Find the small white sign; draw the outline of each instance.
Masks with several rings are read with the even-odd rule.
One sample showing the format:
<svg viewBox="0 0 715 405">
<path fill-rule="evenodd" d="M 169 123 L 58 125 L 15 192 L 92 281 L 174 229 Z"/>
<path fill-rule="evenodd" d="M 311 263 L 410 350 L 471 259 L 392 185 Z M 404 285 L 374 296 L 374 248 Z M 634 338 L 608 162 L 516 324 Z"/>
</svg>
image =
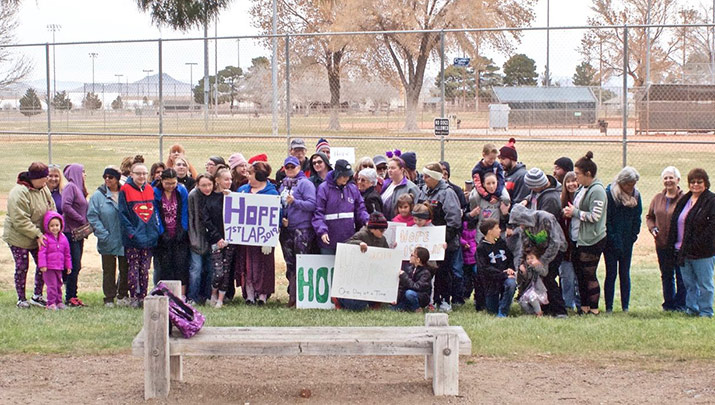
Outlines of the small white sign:
<svg viewBox="0 0 715 405">
<path fill-rule="evenodd" d="M 330 151 L 331 155 L 330 161 L 333 166 L 337 160 L 342 159 L 346 160 L 351 164 L 355 164 L 355 148 L 351 147 L 331 147 Z"/>
<path fill-rule="evenodd" d="M 306 255 L 300 254 L 296 256 L 296 292 L 297 308 L 302 309 L 334 309 L 335 307 L 331 299 L 330 291 L 334 271 L 335 255 Z"/>
<path fill-rule="evenodd" d="M 446 236 L 446 226 L 433 226 L 421 227 L 414 226 L 410 227 L 399 227 L 395 228 L 395 239 L 396 245 L 395 249 L 399 251 L 403 260 L 409 260 L 412 252 L 416 247 L 423 247 L 429 250 L 430 256 L 430 260 L 444 260 L 445 251 L 444 247 Z"/>
<path fill-rule="evenodd" d="M 363 253 L 358 245 L 338 243 L 336 252 L 335 269 L 331 291 L 331 296 L 335 297 L 375 302 L 391 303 L 396 302 L 399 282 L 399 273 L 402 260 L 401 256 L 397 250 L 374 247 L 368 247 L 367 251 Z"/>
</svg>

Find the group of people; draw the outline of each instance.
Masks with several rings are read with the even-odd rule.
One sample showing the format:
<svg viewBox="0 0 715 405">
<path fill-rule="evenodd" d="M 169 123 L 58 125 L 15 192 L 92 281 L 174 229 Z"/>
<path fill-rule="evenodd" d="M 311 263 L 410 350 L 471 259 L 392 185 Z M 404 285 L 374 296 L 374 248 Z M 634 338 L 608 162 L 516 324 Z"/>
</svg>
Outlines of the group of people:
<svg viewBox="0 0 715 405">
<path fill-rule="evenodd" d="M 90 194 L 83 165 L 75 163 L 61 167 L 35 162 L 17 177 L 17 184 L 10 192 L 3 236 L 15 259 L 15 281 L 19 309 L 34 305 L 54 309 L 85 305 L 76 294 L 85 238 L 94 232 L 102 262 L 104 305 L 140 307 L 149 287 L 149 271 L 153 263 L 153 284 L 161 280 L 181 280 L 183 296 L 188 302 L 219 307 L 234 297 L 239 287 L 245 304 L 263 306 L 275 292 L 275 260 L 273 247 L 228 244 L 224 234 L 223 196 L 231 192 L 276 195 L 282 201 L 280 243 L 286 266 L 289 306 L 296 306 L 296 257 L 300 254 L 335 254 L 337 243 L 355 243 L 364 251 L 371 247 L 390 248 L 384 236 L 389 220 L 412 226 L 445 226 L 444 259 L 434 262 L 425 248 L 415 248 L 409 261 L 402 264 L 396 309 L 414 311 L 429 309 L 448 311 L 473 297 L 475 309 L 506 317 L 515 298 L 526 313 L 566 318 L 569 308 L 582 314 L 598 314 L 601 289 L 595 270 L 603 253 L 606 267 L 604 287 L 606 312 L 613 311 L 616 278 L 620 281 L 621 310 L 628 311 L 630 300 L 630 269 L 633 247 L 641 227 L 642 203 L 638 188 L 639 174 L 633 167 L 625 167 L 607 187 L 599 179 L 591 151 L 574 162 L 566 156 L 554 161 L 553 175 L 519 162 L 514 138 L 501 148 L 487 143 L 464 188 L 452 183 L 449 162 L 430 162 L 418 169 L 416 153 L 396 150 L 374 157 L 363 157 L 353 165 L 343 159 L 331 160 L 329 142 L 321 137 L 310 157 L 304 140 L 296 138 L 275 177 L 264 153 L 247 159 L 239 152 L 227 158 L 209 156 L 202 174 L 190 163 L 181 144 L 171 147 L 167 161 L 147 165 L 142 156 L 126 157 L 119 166 L 106 166 L 102 184 Z M 710 317 L 713 313 L 713 268 L 715 264 L 715 197 L 709 190 L 708 174 L 701 168 L 688 172 L 688 193 L 679 188 L 680 172 L 670 165 L 662 172 L 664 190 L 653 198 L 646 216 L 648 229 L 654 237 L 663 284 L 663 309 Z M 24 289 L 31 255 L 37 266 L 33 294 L 28 300 Z M 376 306 L 366 301 L 335 299 L 336 307 L 355 310 Z M 43 284 L 47 284 L 47 300 L 43 296 Z"/>
</svg>

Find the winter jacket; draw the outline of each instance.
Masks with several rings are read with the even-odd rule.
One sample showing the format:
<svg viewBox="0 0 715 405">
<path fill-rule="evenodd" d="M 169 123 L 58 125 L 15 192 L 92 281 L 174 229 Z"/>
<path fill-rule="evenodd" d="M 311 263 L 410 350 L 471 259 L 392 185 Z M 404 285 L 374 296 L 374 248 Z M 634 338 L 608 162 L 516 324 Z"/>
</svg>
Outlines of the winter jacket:
<svg viewBox="0 0 715 405">
<path fill-rule="evenodd" d="M 404 176 L 402 180 L 394 189 L 393 193 L 387 200 L 383 199 L 383 213 L 386 218 L 391 218 L 398 214 L 397 207 L 397 202 L 400 196 L 407 193 L 411 194 L 415 203 L 416 203 L 420 192 L 419 188 L 411 181 Z M 387 178 L 383 184 L 382 191 L 383 195 L 392 183 L 391 178 Z"/>
<path fill-rule="evenodd" d="M 312 216 L 316 206 L 316 192 L 315 187 L 311 181 L 302 172 L 298 172 L 298 175 L 294 178 L 285 177 L 280 188 L 280 192 L 283 209 L 283 214 L 288 220 L 288 224 L 287 229 L 292 230 L 310 228 Z M 294 200 L 292 204 L 289 205 L 285 203 L 285 199 L 289 194 L 293 196 Z"/>
<path fill-rule="evenodd" d="M 59 270 L 72 269 L 72 261 L 70 251 L 69 241 L 62 231 L 64 230 L 64 219 L 59 213 L 52 211 L 47 211 L 44 217 L 44 229 L 48 230 L 44 234 L 46 237 L 46 243 L 44 247 L 40 247 L 38 253 L 38 267 L 53 270 Z M 60 219 L 61 228 L 57 238 L 49 231 L 49 222 L 54 218 Z"/>
<path fill-rule="evenodd" d="M 668 247 L 668 243 L 671 219 L 676 206 L 679 200 L 684 194 L 682 190 L 678 187 L 678 192 L 675 198 L 669 200 L 666 196 L 666 191 L 664 190 L 660 193 L 656 194 L 650 204 L 646 219 L 648 230 L 652 233 L 653 229 L 657 227 L 659 231 L 655 239 L 656 248 L 660 249 L 664 249 Z"/>
<path fill-rule="evenodd" d="M 398 304 L 405 299 L 405 293 L 408 289 L 416 292 L 418 296 L 418 300 L 420 307 L 426 307 L 429 303 L 430 298 L 432 291 L 432 272 L 428 267 L 422 266 L 417 266 L 417 267 L 410 265 L 399 277 L 399 283 L 397 301 Z"/>
<path fill-rule="evenodd" d="M 37 249 L 36 239 L 44 234 L 42 229 L 45 212 L 55 210 L 55 204 L 50 192 L 46 186 L 40 189 L 33 188 L 29 180 L 27 180 L 23 171 L 18 177 L 17 184 L 10 191 L 7 202 L 7 213 L 4 224 L 3 239 L 8 245 L 28 249 Z"/>
<path fill-rule="evenodd" d="M 344 187 L 338 187 L 333 177 L 333 170 L 327 174 L 325 181 L 318 188 L 316 202 L 316 209 L 312 219 L 312 224 L 318 238 L 319 246 L 323 248 L 335 249 L 337 244 L 345 241 L 351 237 L 358 229 L 367 224 L 369 216 L 365 208 L 363 200 L 356 185 L 351 180 Z M 321 238 L 327 233 L 331 242 L 327 245 L 324 244 Z"/>
<path fill-rule="evenodd" d="M 311 161 L 306 157 L 301 164 L 301 170 L 308 178 L 311 174 L 312 170 L 312 165 Z M 286 177 L 285 168 L 281 167 L 276 173 L 275 183 L 280 184 L 285 177 Z"/>
<path fill-rule="evenodd" d="M 493 243 L 489 243 L 485 238 L 478 244 L 476 257 L 478 273 L 479 277 L 484 281 L 484 286 L 485 294 L 494 294 L 502 292 L 503 283 L 508 277 L 504 271 L 510 268 L 514 269 L 513 265 L 514 257 L 511 251 L 504 240 L 500 238 Z"/>
<path fill-rule="evenodd" d="M 432 206 L 433 214 L 433 218 L 432 222 L 435 226 L 446 225 L 446 241 L 448 245 L 447 250 L 454 250 L 459 249 L 459 238 L 462 222 L 462 211 L 457 198 L 454 192 L 443 180 L 439 180 L 436 186 L 431 190 L 425 185 L 421 190 L 418 198 L 418 202 L 427 202 Z"/>
<path fill-rule="evenodd" d="M 63 215 L 65 219 L 65 233 L 71 233 L 73 229 L 77 228 L 87 223 L 87 218 L 88 202 L 85 193 L 84 166 L 80 164 L 71 164 L 64 168 L 64 175 L 68 182 L 62 193 L 62 199 Z"/>
<path fill-rule="evenodd" d="M 363 242 L 367 244 L 368 246 L 384 248 L 390 248 L 384 236 L 379 238 L 374 235 L 366 226 L 364 226 L 346 241 L 346 243 L 358 245 Z"/>
<path fill-rule="evenodd" d="M 213 245 L 224 238 L 223 204 L 224 200 L 222 193 L 214 191 L 210 195 L 206 196 L 202 194 L 200 202 L 200 217 L 202 226 L 206 231 L 205 237 L 208 245 Z"/>
<path fill-rule="evenodd" d="M 522 162 L 518 162 L 507 172 L 505 172 L 505 188 L 508 192 L 511 200 L 512 205 L 523 201 L 530 192 L 524 181 L 524 177 L 527 172 L 526 167 Z"/>
<path fill-rule="evenodd" d="M 567 248 L 567 243 L 561 227 L 559 223 L 553 215 L 547 212 L 538 210 L 537 211 L 531 210 L 517 203 L 513 208 L 509 217 L 509 224 L 514 225 L 524 225 L 524 228 L 519 227 L 515 228 L 514 233 L 510 239 L 510 246 L 514 255 L 514 269 L 518 269 L 523 259 L 522 252 L 527 248 L 533 246 L 539 248 L 544 252 L 540 258 L 541 263 L 548 268 L 549 264 L 554 260 L 559 252 L 565 252 Z"/>
<path fill-rule="evenodd" d="M 104 185 L 100 185 L 90 199 L 87 218 L 93 229 L 97 240 L 97 250 L 102 255 L 124 256 L 124 248 L 122 238 L 122 228 L 119 210 L 118 203 L 113 200 L 111 191 Z"/>
<path fill-rule="evenodd" d="M 678 264 L 683 265 L 685 259 L 693 260 L 712 257 L 715 256 L 715 194 L 709 190 L 705 190 L 700 196 L 695 204 L 690 210 L 685 220 L 685 226 L 682 243 L 681 247 L 678 254 Z M 678 217 L 693 194 L 688 191 L 678 202 L 672 216 L 669 233 L 668 246 L 673 249 L 677 239 L 678 225 Z"/>
<path fill-rule="evenodd" d="M 561 207 L 560 190 L 558 190 L 558 182 L 552 175 L 546 175 L 549 182 L 547 188 L 537 193 L 532 191 L 524 198 L 527 202 L 527 208 L 545 211 L 551 213 L 558 220 L 560 220 L 562 213 Z M 531 207 L 533 198 L 536 198 L 536 207 Z"/>
<path fill-rule="evenodd" d="M 532 283 L 536 293 L 540 295 L 547 295 L 547 290 L 543 282 L 542 278 L 548 275 L 548 267 L 543 266 L 532 267 L 525 264 L 527 270 L 525 275 L 520 272 L 522 271 L 517 271 L 517 278 L 518 294 L 516 299 L 519 299 L 529 287 Z"/>
<path fill-rule="evenodd" d="M 320 152 L 316 152 L 311 156 L 309 160 L 310 168 L 310 172 L 309 179 L 314 185 L 317 193 L 318 186 L 324 181 L 320 176 L 316 170 L 315 170 L 313 165 L 313 161 L 315 157 L 319 157 L 323 160 L 324 164 L 328 171 L 332 171 L 333 169 L 328 158 L 324 153 Z"/>
<path fill-rule="evenodd" d="M 180 241 L 188 238 L 189 219 L 188 206 L 188 191 L 182 184 L 178 184 L 175 190 L 177 201 L 177 214 L 175 235 L 173 239 Z M 162 200 L 164 192 L 159 188 L 154 186 L 154 203 L 159 221 L 159 232 L 160 238 L 168 238 L 168 233 L 166 229 Z"/>
<path fill-rule="evenodd" d="M 505 179 L 503 167 L 501 165 L 498 161 L 493 162 L 493 164 L 489 166 L 485 165 L 482 158 L 474 167 L 471 173 L 474 187 L 482 198 L 491 199 L 492 196 L 500 197 L 505 186 Z M 497 178 L 497 188 L 493 194 L 488 193 L 483 186 L 484 176 L 487 172 L 492 172 L 496 174 Z"/>
<path fill-rule="evenodd" d="M 371 214 L 376 211 L 383 212 L 383 202 L 379 194 L 376 190 L 375 186 L 371 186 L 362 193 L 361 193 L 363 198 L 367 213 Z"/>
<path fill-rule="evenodd" d="M 585 194 L 581 200 L 578 207 L 574 207 L 572 217 L 576 217 L 580 220 L 578 238 L 576 242 L 577 247 L 582 246 L 592 246 L 596 244 L 606 237 L 607 229 L 606 225 L 607 219 L 608 201 L 606 192 L 600 180 L 594 179 L 590 186 L 585 190 Z M 583 190 L 579 189 L 577 194 Z"/>
<path fill-rule="evenodd" d="M 189 238 L 191 251 L 197 254 L 202 255 L 206 254 L 210 246 L 209 245 L 206 239 L 206 229 L 201 220 L 201 210 L 203 206 L 203 198 L 205 197 L 198 188 L 196 188 L 189 192 L 188 199 L 189 223 Z"/>
<path fill-rule="evenodd" d="M 636 242 L 641 226 L 642 205 L 641 196 L 637 189 L 634 192 L 637 199 L 637 205 L 634 207 L 626 207 L 615 201 L 612 196 L 610 183 L 606 189 L 608 202 L 607 207 L 607 251 L 611 251 L 619 255 L 630 248 Z"/>
<path fill-rule="evenodd" d="M 468 202 L 464 194 L 464 190 L 459 186 L 447 180 L 447 184 L 455 193 L 459 202 L 460 207 L 464 213 L 467 210 L 468 206 Z"/>
<path fill-rule="evenodd" d="M 464 221 L 461 233 L 460 240 L 460 245 L 462 246 L 463 254 L 463 263 L 466 265 L 472 265 L 476 263 L 476 259 L 475 258 L 477 243 L 476 239 L 477 235 L 477 228 L 469 229 L 467 222 L 468 221 Z"/>
<path fill-rule="evenodd" d="M 122 225 L 122 235 L 125 248 L 151 248 L 157 245 L 159 234 L 159 221 L 156 208 L 154 202 L 154 190 L 147 182 L 140 188 L 134 183 L 133 178 L 129 177 L 124 185 L 121 187 L 119 195 L 119 204 L 120 218 Z"/>
<path fill-rule="evenodd" d="M 192 191 L 195 187 L 196 186 L 196 182 L 194 178 L 192 178 L 188 173 L 185 177 L 181 178 L 177 177 L 178 183 L 184 186 L 188 192 Z"/>
</svg>

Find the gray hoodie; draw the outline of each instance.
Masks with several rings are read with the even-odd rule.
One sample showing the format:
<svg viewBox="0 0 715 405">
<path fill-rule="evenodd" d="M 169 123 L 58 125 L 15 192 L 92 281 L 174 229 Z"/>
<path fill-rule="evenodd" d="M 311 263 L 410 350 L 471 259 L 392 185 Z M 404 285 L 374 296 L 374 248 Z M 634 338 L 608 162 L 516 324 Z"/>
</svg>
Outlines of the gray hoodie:
<svg viewBox="0 0 715 405">
<path fill-rule="evenodd" d="M 568 249 L 566 239 L 560 225 L 554 216 L 548 212 L 531 210 L 519 204 L 513 206 L 509 219 L 509 223 L 513 225 L 524 225 L 523 229 L 520 227 L 516 228 L 513 235 L 509 240 L 510 248 L 514 254 L 514 268 L 518 269 L 523 259 L 523 250 L 530 246 L 537 246 L 545 251 L 540 259 L 544 267 L 548 268 L 551 261 L 553 261 L 559 252 L 564 252 Z"/>
<path fill-rule="evenodd" d="M 433 189 L 429 189 L 425 184 L 420 191 L 418 202 L 429 202 L 433 209 L 434 218 L 432 222 L 436 225 L 446 225 L 446 242 L 449 244 L 448 249 L 456 249 L 460 248 L 459 239 L 462 222 L 462 212 L 460 204 L 454 190 L 441 179 Z"/>
</svg>

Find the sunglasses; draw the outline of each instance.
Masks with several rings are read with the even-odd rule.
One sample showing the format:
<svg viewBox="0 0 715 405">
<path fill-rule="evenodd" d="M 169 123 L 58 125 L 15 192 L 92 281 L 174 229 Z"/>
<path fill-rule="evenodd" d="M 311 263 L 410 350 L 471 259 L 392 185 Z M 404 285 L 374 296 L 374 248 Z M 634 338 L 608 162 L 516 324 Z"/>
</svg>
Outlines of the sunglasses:
<svg viewBox="0 0 715 405">
<path fill-rule="evenodd" d="M 287 170 L 292 170 L 296 168 L 296 166 L 294 165 L 286 165 L 285 168 Z"/>
</svg>

